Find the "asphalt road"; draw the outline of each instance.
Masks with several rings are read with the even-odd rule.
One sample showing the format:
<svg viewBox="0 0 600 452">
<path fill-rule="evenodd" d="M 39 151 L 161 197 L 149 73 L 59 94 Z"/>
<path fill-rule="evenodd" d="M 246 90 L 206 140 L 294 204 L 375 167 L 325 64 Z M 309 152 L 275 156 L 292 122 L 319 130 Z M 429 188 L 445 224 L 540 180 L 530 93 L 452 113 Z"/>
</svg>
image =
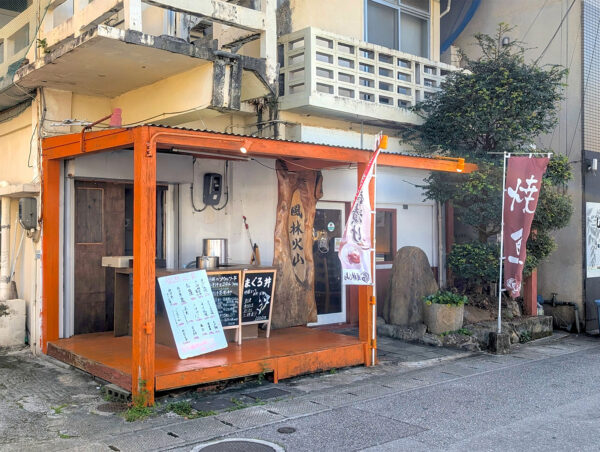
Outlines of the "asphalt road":
<svg viewBox="0 0 600 452">
<path fill-rule="evenodd" d="M 337 450 L 406 451 L 456 450 L 509 451 L 600 450 L 600 339 L 570 336 L 562 340 L 522 346 L 509 356 L 478 355 L 412 372 L 373 378 L 368 387 L 361 383 L 353 392 L 355 400 L 332 388 L 326 395 L 330 409 L 252 429 L 230 436 L 261 439 L 276 443 L 291 451 Z M 283 426 L 295 428 L 295 433 L 283 434 L 276 431 Z M 277 405 L 273 405 L 272 410 L 277 414 Z"/>
<path fill-rule="evenodd" d="M 386 345 L 388 350 L 382 365 L 371 368 L 359 367 L 283 381 L 277 385 L 267 384 L 236 389 L 232 392 L 197 396 L 192 400 L 202 404 L 229 402 L 234 398 L 249 401 L 246 408 L 233 410 L 215 407 L 216 414 L 196 419 L 186 419 L 173 413 L 157 414 L 146 420 L 128 423 L 117 414 L 104 412 L 99 382 L 85 374 L 46 358 L 37 358 L 24 353 L 0 355 L 0 451 L 146 451 L 165 450 L 190 451 L 216 440 L 246 438 L 271 442 L 288 451 L 423 451 L 442 450 L 446 451 L 599 450 L 600 430 L 600 338 L 569 335 L 517 346 L 507 357 L 478 353 L 470 356 L 401 342 Z M 256 396 L 276 388 L 282 396 L 260 399 Z"/>
</svg>

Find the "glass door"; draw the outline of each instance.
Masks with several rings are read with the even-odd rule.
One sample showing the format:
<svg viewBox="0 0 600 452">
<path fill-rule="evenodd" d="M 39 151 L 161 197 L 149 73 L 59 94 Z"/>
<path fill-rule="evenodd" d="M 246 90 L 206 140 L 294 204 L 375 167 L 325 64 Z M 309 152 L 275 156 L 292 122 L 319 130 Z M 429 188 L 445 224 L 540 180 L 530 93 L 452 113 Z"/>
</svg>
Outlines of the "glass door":
<svg viewBox="0 0 600 452">
<path fill-rule="evenodd" d="M 339 245 L 343 232 L 345 220 L 345 203 L 321 202 L 317 204 L 313 233 L 314 240 L 313 245 L 313 252 L 315 268 L 315 276 L 314 280 L 316 301 L 318 317 L 317 325 L 346 322 L 346 304 L 345 289 L 342 284 L 342 272 L 338 254 Z"/>
</svg>

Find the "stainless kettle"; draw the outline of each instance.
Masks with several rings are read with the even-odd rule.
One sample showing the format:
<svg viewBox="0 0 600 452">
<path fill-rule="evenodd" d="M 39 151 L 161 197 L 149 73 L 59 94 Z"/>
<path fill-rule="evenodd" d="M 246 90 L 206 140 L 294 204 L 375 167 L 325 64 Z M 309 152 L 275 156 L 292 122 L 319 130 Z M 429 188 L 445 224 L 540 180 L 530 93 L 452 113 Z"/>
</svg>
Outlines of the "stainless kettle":
<svg viewBox="0 0 600 452">
<path fill-rule="evenodd" d="M 216 269 L 219 265 L 219 257 L 217 256 L 198 256 L 196 259 L 196 268 L 208 270 L 209 269 Z"/>
</svg>

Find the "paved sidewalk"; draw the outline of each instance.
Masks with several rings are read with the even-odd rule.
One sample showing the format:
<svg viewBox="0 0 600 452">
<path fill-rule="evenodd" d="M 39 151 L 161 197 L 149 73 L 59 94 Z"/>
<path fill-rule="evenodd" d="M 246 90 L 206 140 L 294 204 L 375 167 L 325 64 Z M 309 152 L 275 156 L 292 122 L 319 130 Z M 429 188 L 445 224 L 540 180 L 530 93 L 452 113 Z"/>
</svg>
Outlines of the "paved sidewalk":
<svg viewBox="0 0 600 452">
<path fill-rule="evenodd" d="M 402 421 L 394 421 L 375 413 L 356 412 L 356 406 L 376 404 L 398 395 L 435 387 L 442 384 L 517 366 L 598 346 L 598 339 L 571 335 L 514 347 L 512 355 L 496 356 L 482 353 L 474 354 L 405 343 L 387 338 L 379 341 L 381 365 L 371 368 L 358 367 L 282 381 L 279 385 L 255 383 L 228 389 L 223 393 L 205 396 L 196 394 L 191 400 L 198 409 L 213 410 L 218 414 L 191 420 L 169 413 L 143 421 L 128 423 L 117 414 L 106 413 L 101 410 L 106 403 L 100 396 L 100 383 L 82 372 L 56 364 L 47 358 L 36 358 L 25 352 L 0 356 L 0 450 L 104 450 L 108 451 L 189 450 L 196 444 L 222 437 L 245 437 L 265 439 L 282 445 L 288 450 L 309 450 L 311 445 L 328 450 L 354 450 L 419 434 L 424 428 Z M 287 435 L 276 430 L 283 426 L 293 427 L 296 433 Z M 233 409 L 220 408 L 233 400 L 237 406 Z M 177 400 L 190 394 L 177 394 Z"/>
</svg>

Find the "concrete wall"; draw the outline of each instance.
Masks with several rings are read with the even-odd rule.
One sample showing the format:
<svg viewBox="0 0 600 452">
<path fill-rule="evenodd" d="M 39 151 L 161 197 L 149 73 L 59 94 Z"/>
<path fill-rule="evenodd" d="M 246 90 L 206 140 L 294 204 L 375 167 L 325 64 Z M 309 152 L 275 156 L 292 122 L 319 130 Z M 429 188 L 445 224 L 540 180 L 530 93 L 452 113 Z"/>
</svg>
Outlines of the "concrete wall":
<svg viewBox="0 0 600 452">
<path fill-rule="evenodd" d="M 12 120 L 6 122 L 0 123 L 0 155 L 1 159 L 0 170 L 0 181 L 6 181 L 11 184 L 24 183 L 31 183 L 35 175 L 35 170 L 37 147 L 34 139 L 32 154 L 30 159 L 29 153 L 32 134 L 32 108 L 28 108 Z M 32 166 L 28 167 L 28 159 Z"/>
<path fill-rule="evenodd" d="M 363 40 L 364 36 L 364 0 L 331 0 L 327 1 L 315 0 L 289 0 L 289 6 L 291 13 L 291 27 L 286 30 L 284 34 L 291 32 L 297 31 L 310 26 L 342 35 L 349 36 L 358 39 Z"/>
<path fill-rule="evenodd" d="M 278 34 L 283 35 L 303 29 L 310 26 L 341 35 L 361 40 L 365 39 L 365 29 L 364 25 L 365 15 L 365 0 L 287 0 L 282 2 L 278 12 Z M 430 32 L 430 60 L 439 61 L 439 46 L 440 42 L 439 23 L 440 6 L 438 0 L 430 0 L 431 21 Z"/>
<path fill-rule="evenodd" d="M 259 244 L 262 261 L 268 265 L 273 260 L 273 237 L 277 199 L 277 183 L 273 160 L 266 159 L 244 162 L 229 162 L 229 202 L 223 210 L 217 211 L 210 207 L 202 212 L 193 212 L 190 196 L 190 183 L 194 180 L 195 206 L 202 209 L 202 188 L 203 174 L 209 172 L 224 174 L 224 161 L 206 158 L 198 158 L 192 170 L 193 157 L 159 153 L 157 165 L 157 181 L 179 185 L 179 212 L 172 212 L 179 220 L 179 265 L 184 265 L 202 253 L 202 238 L 229 238 L 229 251 L 232 262 L 249 262 L 250 252 L 247 235 L 242 223 L 242 215 L 247 216 L 253 240 Z M 381 167 L 378 170 L 378 207 L 398 209 L 398 245 L 417 245 L 424 249 L 433 266 L 437 265 L 435 210 L 433 202 L 423 202 L 421 190 L 417 187 L 427 175 L 427 171 Z M 71 177 L 92 179 L 132 180 L 133 173 L 132 151 L 120 151 L 79 157 L 68 162 L 66 173 Z M 357 173 L 355 168 L 323 171 L 323 201 L 352 202 L 356 189 Z"/>
<path fill-rule="evenodd" d="M 581 9 L 580 2 L 576 2 L 539 64 L 558 64 L 569 68 L 568 85 L 559 112 L 560 122 L 554 131 L 538 140 L 540 147 L 550 148 L 556 153 L 568 155 L 570 161 L 574 163 L 572 167 L 574 178 L 568 188 L 573 200 L 574 211 L 570 224 L 555 234 L 558 248 L 539 269 L 538 290 L 547 300 L 553 292 L 559 293 L 558 299 L 576 301 L 583 308 L 584 256 L 583 252 L 581 156 L 582 150 L 580 122 L 582 68 L 580 27 Z M 455 43 L 473 57 L 478 56 L 472 35 L 478 32 L 493 34 L 500 21 L 518 27 L 507 35 L 513 40 L 523 40 L 527 46 L 526 59 L 530 61 L 538 58 L 551 39 L 572 1 L 568 0 L 529 0 L 525 2 L 518 0 L 487 0 L 482 2 L 473 19 Z"/>
</svg>

